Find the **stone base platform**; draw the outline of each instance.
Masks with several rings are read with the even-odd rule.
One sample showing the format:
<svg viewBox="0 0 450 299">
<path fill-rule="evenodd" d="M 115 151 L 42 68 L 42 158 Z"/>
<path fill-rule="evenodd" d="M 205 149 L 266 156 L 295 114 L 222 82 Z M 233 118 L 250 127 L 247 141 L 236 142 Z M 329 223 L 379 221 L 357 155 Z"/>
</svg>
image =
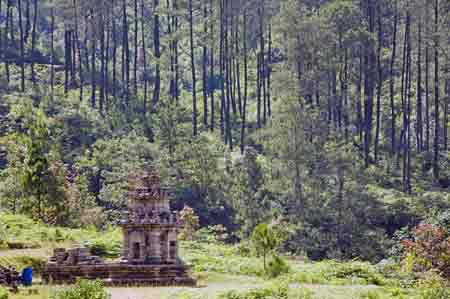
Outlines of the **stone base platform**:
<svg viewBox="0 0 450 299">
<path fill-rule="evenodd" d="M 175 285 L 196 286 L 196 281 L 188 276 L 189 269 L 186 265 L 172 264 L 155 265 L 110 263 L 102 263 L 100 264 L 78 265 L 47 265 L 42 272 L 42 277 L 44 282 L 52 284 L 58 284 L 73 283 L 78 278 L 94 280 L 99 278 L 108 286 L 138 285 L 142 286 L 165 285 Z"/>
</svg>

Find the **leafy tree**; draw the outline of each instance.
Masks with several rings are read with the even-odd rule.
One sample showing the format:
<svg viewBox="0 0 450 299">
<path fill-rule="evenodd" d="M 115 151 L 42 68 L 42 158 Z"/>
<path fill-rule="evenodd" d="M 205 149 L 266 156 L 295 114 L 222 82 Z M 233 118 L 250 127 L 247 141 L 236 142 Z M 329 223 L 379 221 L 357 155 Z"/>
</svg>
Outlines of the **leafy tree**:
<svg viewBox="0 0 450 299">
<path fill-rule="evenodd" d="M 254 230 L 252 236 L 252 240 L 253 244 L 257 250 L 263 257 L 264 272 L 267 268 L 267 264 L 266 260 L 268 254 L 273 253 L 281 245 L 284 240 L 282 236 L 277 229 L 270 225 L 266 223 L 262 223 L 257 225 Z"/>
<path fill-rule="evenodd" d="M 16 111 L 17 115 L 23 117 L 24 133 L 17 133 L 9 137 L 12 141 L 10 155 L 10 159 L 16 162 L 17 171 L 10 172 L 10 174 L 16 175 L 15 179 L 20 183 L 21 190 L 20 211 L 33 216 L 33 217 L 46 222 L 53 222 L 62 223 L 67 211 L 65 207 L 66 192 L 65 185 L 64 168 L 58 157 L 57 153 L 52 142 L 52 137 L 49 127 L 50 120 L 47 118 L 42 109 L 37 109 L 29 106 L 22 110 Z"/>
<path fill-rule="evenodd" d="M 155 147 L 146 140 L 146 138 L 138 136 L 133 132 L 128 135 L 122 136 L 107 140 L 101 139 L 94 143 L 77 162 L 75 166 L 78 170 L 80 177 L 85 177 L 84 182 L 89 184 L 87 188 L 94 198 L 97 204 L 103 207 L 112 208 L 119 208 L 124 204 L 126 188 L 128 183 L 129 176 L 134 173 L 137 169 L 142 169 L 150 166 L 157 156 Z"/>
</svg>

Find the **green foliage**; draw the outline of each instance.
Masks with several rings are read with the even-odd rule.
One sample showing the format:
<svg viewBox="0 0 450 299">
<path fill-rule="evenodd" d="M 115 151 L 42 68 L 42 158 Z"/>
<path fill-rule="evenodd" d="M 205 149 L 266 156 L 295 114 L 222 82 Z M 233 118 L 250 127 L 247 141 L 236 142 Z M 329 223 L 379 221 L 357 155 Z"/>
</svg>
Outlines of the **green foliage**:
<svg viewBox="0 0 450 299">
<path fill-rule="evenodd" d="M 432 220 L 432 224 L 433 224 L 440 227 L 445 230 L 449 235 L 450 233 L 450 210 L 446 209 L 445 210 L 437 212 L 435 216 L 434 214 L 431 220 Z"/>
<path fill-rule="evenodd" d="M 57 292 L 51 299 L 109 299 L 110 296 L 105 289 L 100 281 L 96 281 L 78 280 L 74 286 L 64 288 L 64 289 Z"/>
<path fill-rule="evenodd" d="M 7 170 L 6 177 L 19 182 L 11 186 L 6 186 L 6 189 L 20 187 L 15 191 L 21 199 L 19 202 L 14 199 L 14 208 L 33 217 L 51 223 L 62 223 L 63 219 L 66 219 L 67 211 L 66 207 L 64 203 L 66 196 L 64 185 L 64 171 L 53 142 L 50 127 L 51 120 L 45 114 L 41 108 L 35 108 L 31 105 L 13 106 L 13 115 L 22 122 L 23 129 L 24 133 L 16 133 L 9 136 L 9 158 L 11 165 L 11 169 Z M 5 195 L 12 194 L 7 191 Z"/>
<path fill-rule="evenodd" d="M 313 295 L 311 291 L 301 288 L 296 288 L 296 290 L 290 290 L 286 284 L 280 283 L 274 283 L 272 286 L 265 288 L 254 289 L 247 292 L 240 293 L 233 291 L 228 292 L 220 295 L 220 299 L 312 299 Z"/>
<path fill-rule="evenodd" d="M 76 167 L 79 171 L 80 175 L 79 179 L 86 178 L 83 182 L 90 184 L 86 187 L 97 202 L 103 206 L 112 205 L 121 207 L 124 203 L 125 193 L 128 182 L 128 178 L 135 170 L 150 166 L 151 161 L 155 158 L 156 154 L 154 146 L 148 142 L 146 138 L 141 137 L 133 132 L 129 134 L 107 140 L 99 140 L 92 145 L 76 163 Z"/>
<path fill-rule="evenodd" d="M 360 263 L 343 263 L 341 264 L 336 264 L 336 267 L 333 268 L 332 276 L 338 279 L 361 279 L 369 284 L 381 286 L 385 284 L 384 277 L 376 271 L 371 267 L 366 264 Z"/>
<path fill-rule="evenodd" d="M 409 263 L 414 262 L 413 266 L 415 270 L 425 271 L 434 269 L 442 272 L 443 273 L 449 273 L 450 269 L 450 235 L 441 227 L 423 222 L 411 230 L 411 237 L 401 240 L 401 245 L 403 246 L 404 252 L 406 257 L 412 259 Z"/>
<path fill-rule="evenodd" d="M 280 241 L 277 236 L 275 232 L 269 225 L 270 224 L 262 223 L 257 225 L 254 230 L 252 236 L 252 240 L 253 244 L 257 250 L 261 253 L 266 253 L 275 249 L 280 245 Z"/>
<path fill-rule="evenodd" d="M 407 292 L 404 290 L 400 288 L 394 288 L 390 290 L 389 291 L 389 299 L 407 299 Z"/>
<path fill-rule="evenodd" d="M 195 230 L 198 228 L 199 224 L 199 217 L 196 215 L 194 210 L 188 206 L 184 206 L 183 210 L 180 211 L 180 220 L 182 221 L 183 225 L 183 226 L 182 230 L 180 234 L 180 238 L 183 239 L 192 240 L 194 236 Z"/>
<path fill-rule="evenodd" d="M 214 273 L 232 274 L 252 276 L 264 276 L 265 273 L 259 259 L 252 257 L 240 256 L 237 246 L 232 246 L 221 244 L 209 239 L 209 242 L 202 241 L 182 242 L 181 255 L 185 261 L 191 265 L 195 273 Z M 205 254 L 206 251 L 209 254 Z"/>
<path fill-rule="evenodd" d="M 74 243 L 83 244 L 91 248 L 95 253 L 105 257 L 116 257 L 120 254 L 121 246 L 121 229 L 109 227 L 105 230 L 98 231 L 94 228 L 76 229 L 70 229 L 59 227 L 52 227 L 33 221 L 29 217 L 21 215 L 4 214 L 0 214 L 0 227 L 4 232 L 0 241 L 7 247 L 11 249 L 20 249 L 45 247 L 60 243 Z M 42 259 L 47 258 L 43 254 Z"/>
<path fill-rule="evenodd" d="M 14 249 L 39 248 L 45 242 L 62 242 L 71 238 L 63 229 L 53 228 L 39 224 L 28 217 L 22 215 L 0 214 L 0 226 L 3 232 L 1 242 L 9 248 Z"/>
<path fill-rule="evenodd" d="M 443 299 L 450 298 L 450 290 L 448 281 L 443 278 L 434 272 L 428 272 L 423 280 L 419 282 L 417 293 L 418 293 L 417 298 L 420 299 Z"/>
<path fill-rule="evenodd" d="M 282 244 L 283 240 L 277 232 L 277 230 L 272 227 L 268 224 L 264 223 L 260 223 L 262 224 L 257 225 L 252 235 L 252 242 L 257 250 L 257 252 L 263 256 L 264 270 L 267 270 L 267 266 L 266 259 L 268 254 L 273 252 Z M 275 263 L 274 267 L 282 266 L 282 265 Z"/>
<path fill-rule="evenodd" d="M 87 245 L 90 249 L 92 254 L 102 257 L 109 258 L 117 258 L 121 255 L 122 242 L 122 238 L 120 229 L 114 229 L 116 230 L 109 229 L 103 234 L 101 234 L 92 240 L 88 241 L 85 245 Z"/>
<path fill-rule="evenodd" d="M 361 295 L 360 298 L 361 299 L 381 299 L 381 297 L 379 293 L 375 291 L 368 291 L 368 292 Z"/>
<path fill-rule="evenodd" d="M 289 263 L 280 256 L 276 254 L 272 254 L 271 258 L 267 264 L 267 267 L 266 271 L 268 276 L 272 278 L 274 278 L 287 273 L 290 271 Z"/>
<path fill-rule="evenodd" d="M 9 292 L 4 287 L 0 287 L 0 299 L 8 299 L 9 297 Z"/>
<path fill-rule="evenodd" d="M 354 262 L 339 262 L 330 260 L 314 263 L 305 263 L 292 270 L 291 279 L 296 282 L 300 283 L 315 284 L 329 284 L 342 285 L 347 284 L 370 285 L 374 285 L 383 286 L 391 282 L 375 267 L 367 263 L 352 261 Z"/>
</svg>

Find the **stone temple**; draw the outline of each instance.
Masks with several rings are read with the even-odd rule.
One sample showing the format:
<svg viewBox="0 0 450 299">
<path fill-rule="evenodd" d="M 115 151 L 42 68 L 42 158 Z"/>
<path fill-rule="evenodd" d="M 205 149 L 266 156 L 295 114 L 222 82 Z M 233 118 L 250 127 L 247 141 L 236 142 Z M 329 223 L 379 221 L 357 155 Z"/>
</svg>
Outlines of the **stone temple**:
<svg viewBox="0 0 450 299">
<path fill-rule="evenodd" d="M 119 222 L 123 232 L 123 250 L 121 259 L 113 262 L 104 262 L 99 258 L 90 254 L 89 249 L 83 248 L 78 248 L 67 250 L 60 248 L 54 249 L 54 256 L 50 258 L 42 273 L 43 280 L 48 283 L 67 283 L 74 282 L 77 278 L 94 279 L 100 279 L 109 285 L 195 285 L 196 281 L 188 276 L 189 267 L 181 261 L 178 255 L 178 242 L 177 237 L 181 224 L 177 213 L 170 210 L 168 189 L 161 187 L 159 176 L 152 173 L 145 172 L 130 180 L 128 194 L 128 209 L 123 214 Z"/>
</svg>

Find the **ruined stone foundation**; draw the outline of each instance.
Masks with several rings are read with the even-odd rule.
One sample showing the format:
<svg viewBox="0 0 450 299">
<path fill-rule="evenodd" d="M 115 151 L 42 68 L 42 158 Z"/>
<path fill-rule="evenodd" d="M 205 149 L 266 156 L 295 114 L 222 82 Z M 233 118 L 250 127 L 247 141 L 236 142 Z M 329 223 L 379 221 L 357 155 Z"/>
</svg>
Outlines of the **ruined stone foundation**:
<svg viewBox="0 0 450 299">
<path fill-rule="evenodd" d="M 74 283 L 77 278 L 90 279 L 94 280 L 98 279 L 102 280 L 105 284 L 110 286 L 123 285 L 195 285 L 196 281 L 188 276 L 188 268 L 184 265 L 137 265 L 118 263 L 98 263 L 100 264 L 80 265 L 47 265 L 42 275 L 43 279 L 46 283 L 57 284 Z"/>
</svg>

